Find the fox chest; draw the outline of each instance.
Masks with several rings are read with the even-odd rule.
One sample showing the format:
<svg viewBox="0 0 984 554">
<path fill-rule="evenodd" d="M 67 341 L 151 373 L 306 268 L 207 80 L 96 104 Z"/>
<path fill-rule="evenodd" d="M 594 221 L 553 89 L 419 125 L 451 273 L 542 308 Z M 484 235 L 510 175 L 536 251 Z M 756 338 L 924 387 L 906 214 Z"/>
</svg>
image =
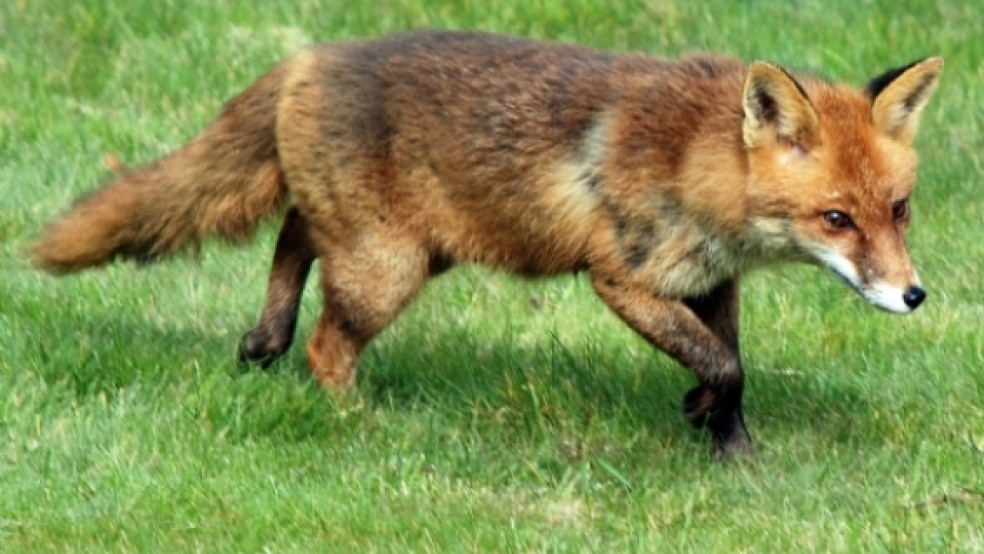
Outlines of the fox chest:
<svg viewBox="0 0 984 554">
<path fill-rule="evenodd" d="M 622 224 L 616 226 L 615 233 L 617 248 L 624 264 L 636 280 L 648 283 L 653 293 L 658 296 L 672 298 L 687 298 L 705 294 L 721 283 L 734 278 L 752 264 L 733 240 L 710 233 L 698 225 L 682 225 L 667 221 L 663 224 L 649 222 L 635 225 Z"/>
</svg>

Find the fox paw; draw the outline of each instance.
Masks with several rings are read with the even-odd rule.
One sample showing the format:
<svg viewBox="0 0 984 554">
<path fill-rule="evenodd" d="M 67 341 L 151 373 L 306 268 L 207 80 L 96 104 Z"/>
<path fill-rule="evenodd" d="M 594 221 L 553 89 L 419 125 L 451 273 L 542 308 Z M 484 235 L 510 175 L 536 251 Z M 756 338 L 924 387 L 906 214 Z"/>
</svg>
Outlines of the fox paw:
<svg viewBox="0 0 984 554">
<path fill-rule="evenodd" d="M 700 429 L 707 428 L 713 440 L 715 456 L 720 460 L 725 461 L 736 459 L 750 455 L 754 453 L 754 447 L 744 423 L 740 408 L 736 407 L 731 409 L 715 411 L 717 396 L 710 390 L 702 386 L 698 386 L 688 391 L 684 398 L 684 414 L 689 423 L 694 427 Z"/>
<path fill-rule="evenodd" d="M 238 358 L 240 364 L 255 364 L 267 370 L 272 364 L 286 352 L 290 345 L 275 340 L 260 329 L 256 329 L 244 335 L 239 343 Z"/>
</svg>

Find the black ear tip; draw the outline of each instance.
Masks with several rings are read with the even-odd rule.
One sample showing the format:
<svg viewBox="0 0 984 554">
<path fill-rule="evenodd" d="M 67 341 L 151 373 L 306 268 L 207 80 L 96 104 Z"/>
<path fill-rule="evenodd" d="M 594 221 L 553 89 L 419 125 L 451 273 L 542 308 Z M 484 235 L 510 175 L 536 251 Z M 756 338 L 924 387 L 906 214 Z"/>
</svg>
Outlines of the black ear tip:
<svg viewBox="0 0 984 554">
<path fill-rule="evenodd" d="M 910 69 L 918 65 L 928 62 L 932 62 L 942 70 L 943 61 L 941 57 L 937 56 L 922 58 L 904 66 L 890 69 L 873 79 L 865 86 L 864 91 L 869 98 L 873 100 L 896 79 Z"/>
</svg>

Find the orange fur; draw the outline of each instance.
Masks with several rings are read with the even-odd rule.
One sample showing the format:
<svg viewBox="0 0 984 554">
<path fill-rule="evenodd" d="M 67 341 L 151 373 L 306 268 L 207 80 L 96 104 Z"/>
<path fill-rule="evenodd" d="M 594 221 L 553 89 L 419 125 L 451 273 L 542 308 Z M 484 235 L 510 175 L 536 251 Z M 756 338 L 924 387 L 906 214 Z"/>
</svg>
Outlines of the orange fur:
<svg viewBox="0 0 984 554">
<path fill-rule="evenodd" d="M 282 202 L 286 193 L 279 162 L 273 129 L 282 76 L 276 69 L 227 105 L 218 119 L 187 145 L 155 163 L 129 171 L 97 190 L 79 199 L 69 212 L 52 223 L 31 249 L 34 261 L 39 267 L 55 273 L 70 272 L 105 263 L 118 256 L 149 259 L 167 254 L 214 234 L 240 240 L 253 230 L 260 218 Z M 112 168 L 115 158 L 106 158 Z"/>
<path fill-rule="evenodd" d="M 736 453 L 750 448 L 741 413 L 743 377 L 738 350 L 738 280 L 743 272 L 774 261 L 805 260 L 830 267 L 874 303 L 898 311 L 923 299 L 902 241 L 909 214 L 899 207 L 913 187 L 916 160 L 910 144 L 919 114 L 936 84 L 943 63 L 935 58 L 881 75 L 862 92 L 806 75 L 794 76 L 771 64 L 697 54 L 677 61 L 475 33 L 428 32 L 310 48 L 283 62 L 228 105 L 216 121 L 190 143 L 164 159 L 128 173 L 85 198 L 47 230 L 33 249 L 37 264 L 54 272 L 74 271 L 121 256 L 154 257 L 215 233 L 234 238 L 244 236 L 290 192 L 293 201 L 276 247 L 266 302 L 259 325 L 243 339 L 242 358 L 267 363 L 291 345 L 303 283 L 314 260 L 319 260 L 325 307 L 306 350 L 313 372 L 325 387 L 351 385 L 360 349 L 407 305 L 429 277 L 461 263 L 479 263 L 531 276 L 588 269 L 599 297 L 637 332 L 695 372 L 701 384 L 685 400 L 691 422 L 708 425 L 721 453 Z"/>
</svg>

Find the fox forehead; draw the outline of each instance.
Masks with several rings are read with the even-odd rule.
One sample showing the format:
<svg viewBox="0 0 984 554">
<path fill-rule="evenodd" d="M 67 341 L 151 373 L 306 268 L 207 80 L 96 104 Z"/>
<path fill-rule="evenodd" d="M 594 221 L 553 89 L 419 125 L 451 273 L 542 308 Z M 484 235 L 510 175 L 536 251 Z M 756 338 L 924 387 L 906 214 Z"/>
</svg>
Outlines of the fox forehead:
<svg viewBox="0 0 984 554">
<path fill-rule="evenodd" d="M 914 149 L 878 132 L 873 123 L 871 113 L 871 101 L 861 93 L 840 86 L 832 87 L 828 86 L 812 91 L 811 97 L 818 112 L 823 135 L 824 155 L 831 158 L 825 166 L 830 170 L 830 195 L 844 202 L 881 205 L 908 197 L 915 183 L 917 160 Z"/>
</svg>

